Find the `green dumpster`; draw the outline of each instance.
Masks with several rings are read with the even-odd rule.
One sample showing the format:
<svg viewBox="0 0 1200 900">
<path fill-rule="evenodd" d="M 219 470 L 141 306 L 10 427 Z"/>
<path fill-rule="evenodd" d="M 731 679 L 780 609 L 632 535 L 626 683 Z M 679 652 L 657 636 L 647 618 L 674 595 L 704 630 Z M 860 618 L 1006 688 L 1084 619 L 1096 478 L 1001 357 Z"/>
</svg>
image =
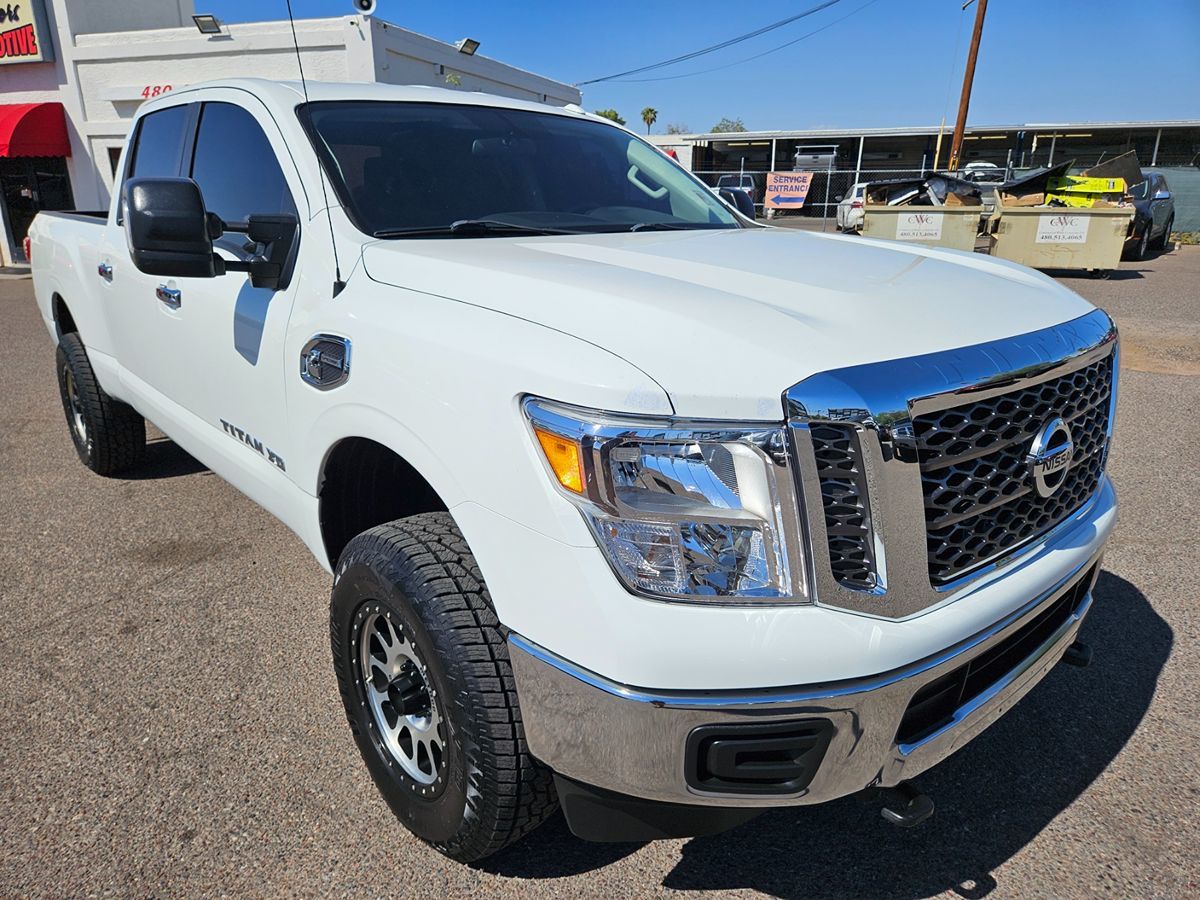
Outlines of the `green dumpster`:
<svg viewBox="0 0 1200 900">
<path fill-rule="evenodd" d="M 983 206 L 907 206 L 865 205 L 862 235 L 878 238 L 967 251 L 974 251 L 980 222 L 985 212 Z"/>
</svg>

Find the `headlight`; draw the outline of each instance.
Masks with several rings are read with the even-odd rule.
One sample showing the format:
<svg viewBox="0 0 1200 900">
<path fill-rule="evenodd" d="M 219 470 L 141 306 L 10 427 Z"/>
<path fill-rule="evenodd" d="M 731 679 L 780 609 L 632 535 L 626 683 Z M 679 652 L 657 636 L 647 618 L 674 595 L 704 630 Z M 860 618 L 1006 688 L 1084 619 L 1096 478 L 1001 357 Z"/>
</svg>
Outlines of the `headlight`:
<svg viewBox="0 0 1200 900">
<path fill-rule="evenodd" d="M 615 572 L 631 591 L 664 599 L 740 602 L 747 601 L 805 602 L 807 597 L 796 505 L 783 425 L 685 421 L 617 416 L 527 398 L 523 407 L 554 483 L 579 507 Z"/>
</svg>

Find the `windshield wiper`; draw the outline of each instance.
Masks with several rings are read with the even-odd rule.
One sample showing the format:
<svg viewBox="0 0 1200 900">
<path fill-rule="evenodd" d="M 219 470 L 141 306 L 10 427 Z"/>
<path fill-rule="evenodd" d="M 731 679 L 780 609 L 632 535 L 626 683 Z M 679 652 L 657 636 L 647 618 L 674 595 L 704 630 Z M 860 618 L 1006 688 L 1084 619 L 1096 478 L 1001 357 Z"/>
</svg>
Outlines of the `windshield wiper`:
<svg viewBox="0 0 1200 900">
<path fill-rule="evenodd" d="M 459 236 L 470 237 L 492 235 L 555 235 L 578 234 L 578 231 L 540 226 L 530 226 L 490 219 L 462 219 L 445 226 L 433 226 L 379 230 L 373 233 L 374 238 L 389 238 L 435 236 Z"/>
<path fill-rule="evenodd" d="M 659 222 L 640 222 L 633 225 L 627 230 L 631 232 L 648 231 L 687 230 L 698 228 L 694 224 Z"/>
<path fill-rule="evenodd" d="M 728 230 L 742 227 L 736 224 L 728 225 L 713 223 L 681 222 L 638 222 L 625 229 L 630 232 L 649 231 L 709 230 Z"/>
</svg>

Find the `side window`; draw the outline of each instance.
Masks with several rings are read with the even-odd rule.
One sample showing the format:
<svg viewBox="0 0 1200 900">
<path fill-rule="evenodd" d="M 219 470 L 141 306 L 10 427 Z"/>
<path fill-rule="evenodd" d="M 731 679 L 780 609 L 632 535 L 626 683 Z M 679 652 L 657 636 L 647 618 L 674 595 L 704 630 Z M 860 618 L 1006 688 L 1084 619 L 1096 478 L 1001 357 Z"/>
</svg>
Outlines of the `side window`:
<svg viewBox="0 0 1200 900">
<path fill-rule="evenodd" d="M 148 114 L 140 120 L 132 164 L 129 171 L 130 177 L 167 177 L 179 175 L 185 137 L 187 131 L 189 106 L 181 105 Z"/>
<path fill-rule="evenodd" d="M 274 150 L 253 116 L 241 107 L 228 103 L 211 102 L 203 104 L 191 167 L 191 176 L 200 186 L 207 209 L 229 223 L 243 223 L 253 214 L 296 213 L 296 208 Z"/>
</svg>

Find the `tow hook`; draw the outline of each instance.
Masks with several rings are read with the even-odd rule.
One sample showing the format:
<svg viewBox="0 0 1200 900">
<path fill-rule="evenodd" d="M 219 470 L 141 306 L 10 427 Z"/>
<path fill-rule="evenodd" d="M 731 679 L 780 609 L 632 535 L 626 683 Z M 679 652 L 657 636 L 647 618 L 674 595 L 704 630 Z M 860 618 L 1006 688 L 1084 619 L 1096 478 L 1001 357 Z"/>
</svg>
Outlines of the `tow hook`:
<svg viewBox="0 0 1200 900">
<path fill-rule="evenodd" d="M 1066 649 L 1062 658 L 1062 661 L 1072 666 L 1083 668 L 1090 664 L 1092 657 L 1092 650 L 1090 645 L 1077 640 Z"/>
<path fill-rule="evenodd" d="M 933 801 L 908 781 L 904 781 L 891 788 L 882 789 L 885 804 L 881 811 L 881 815 L 885 821 L 900 827 L 911 828 L 931 817 L 935 810 Z"/>
</svg>

